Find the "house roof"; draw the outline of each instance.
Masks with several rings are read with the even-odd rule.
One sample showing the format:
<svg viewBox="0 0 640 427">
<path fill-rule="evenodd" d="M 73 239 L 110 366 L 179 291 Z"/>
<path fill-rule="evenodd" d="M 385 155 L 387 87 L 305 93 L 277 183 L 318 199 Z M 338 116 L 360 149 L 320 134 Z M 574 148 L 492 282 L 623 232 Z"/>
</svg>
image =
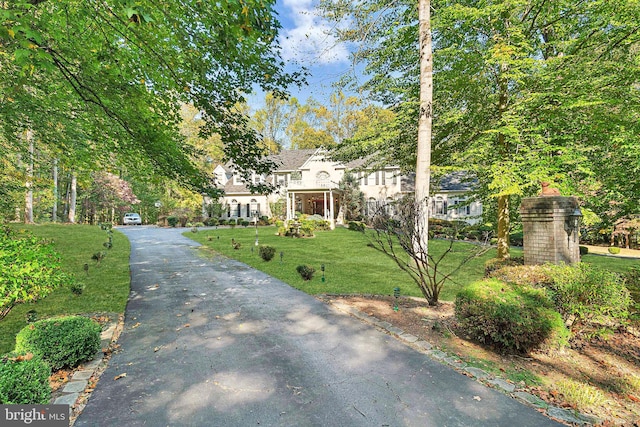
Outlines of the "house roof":
<svg viewBox="0 0 640 427">
<path fill-rule="evenodd" d="M 476 187 L 478 183 L 477 179 L 473 175 L 466 171 L 454 171 L 446 174 L 437 179 L 432 178 L 431 181 L 433 188 L 440 192 L 456 192 L 461 193 L 473 191 Z M 401 192 L 415 192 L 415 172 L 401 177 Z"/>
<path fill-rule="evenodd" d="M 318 149 L 301 149 L 299 150 L 282 150 L 279 154 L 270 155 L 268 158 L 278 165 L 276 172 L 294 171 L 299 169 Z"/>
</svg>

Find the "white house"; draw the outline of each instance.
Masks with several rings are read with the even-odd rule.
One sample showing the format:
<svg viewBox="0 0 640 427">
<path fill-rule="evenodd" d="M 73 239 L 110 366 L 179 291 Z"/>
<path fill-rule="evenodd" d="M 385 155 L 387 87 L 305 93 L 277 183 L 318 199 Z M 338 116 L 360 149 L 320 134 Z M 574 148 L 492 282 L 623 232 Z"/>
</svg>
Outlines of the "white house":
<svg viewBox="0 0 640 427">
<path fill-rule="evenodd" d="M 332 228 L 337 224 L 342 224 L 344 219 L 341 203 L 342 191 L 337 187 L 347 170 L 353 172 L 359 179 L 360 189 L 364 194 L 367 205 L 367 215 L 371 215 L 378 206 L 398 199 L 403 195 L 413 191 L 413 178 L 401 174 L 399 167 L 391 166 L 376 170 L 357 171 L 363 162 L 353 162 L 345 164 L 328 159 L 323 149 L 309 149 L 305 150 L 285 150 L 270 158 L 279 166 L 270 177 L 253 176 L 254 184 L 258 180 L 265 180 L 279 186 L 275 193 L 267 195 L 251 194 L 242 179 L 234 173 L 232 165 L 218 165 L 214 171 L 218 185 L 226 192 L 220 202 L 226 207 L 225 219 L 243 219 L 250 220 L 258 216 L 273 216 L 269 205 L 279 201 L 283 202 L 286 220 L 295 218 L 296 213 L 319 215 L 330 222 Z M 466 204 L 471 185 L 465 181 L 463 172 L 446 175 L 436 186 L 437 190 L 432 198 L 430 217 L 452 220 L 461 220 L 471 223 L 479 222 L 482 212 L 482 205 L 476 201 Z"/>
</svg>

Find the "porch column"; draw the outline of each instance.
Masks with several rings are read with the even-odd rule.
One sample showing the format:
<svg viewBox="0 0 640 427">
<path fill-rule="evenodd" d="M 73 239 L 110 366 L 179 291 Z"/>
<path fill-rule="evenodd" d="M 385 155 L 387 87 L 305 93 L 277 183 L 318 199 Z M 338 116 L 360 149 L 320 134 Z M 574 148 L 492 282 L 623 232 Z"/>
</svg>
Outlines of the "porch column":
<svg viewBox="0 0 640 427">
<path fill-rule="evenodd" d="M 287 221 L 291 219 L 292 219 L 291 214 L 291 194 L 292 193 L 288 192 L 286 194 L 286 219 Z"/>
<path fill-rule="evenodd" d="M 323 210 L 323 216 L 324 220 L 327 220 L 328 218 L 327 205 L 327 191 L 323 192 L 323 205 L 324 203 Z"/>
<path fill-rule="evenodd" d="M 330 193 L 330 207 L 329 205 L 330 213 L 330 229 L 335 229 L 335 225 L 334 208 L 334 203 L 333 192 L 331 188 Z"/>
</svg>

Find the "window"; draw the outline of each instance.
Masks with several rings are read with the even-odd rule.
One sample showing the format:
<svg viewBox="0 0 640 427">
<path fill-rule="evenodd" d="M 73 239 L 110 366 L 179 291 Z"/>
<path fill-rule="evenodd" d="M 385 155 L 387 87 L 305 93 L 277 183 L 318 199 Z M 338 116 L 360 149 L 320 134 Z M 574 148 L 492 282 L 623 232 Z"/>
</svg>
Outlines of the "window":
<svg viewBox="0 0 640 427">
<path fill-rule="evenodd" d="M 390 216 L 394 216 L 395 214 L 395 204 L 394 200 L 390 197 L 389 196 L 386 200 L 385 205 L 385 209 L 386 213 Z"/>
<path fill-rule="evenodd" d="M 380 172 L 381 176 L 381 185 L 386 185 L 386 171 L 382 171 Z"/>
<path fill-rule="evenodd" d="M 377 203 L 375 198 L 372 197 L 368 199 L 367 206 L 367 212 L 368 216 L 372 216 L 375 215 L 377 207 Z"/>
<path fill-rule="evenodd" d="M 366 186 L 368 185 L 368 183 L 369 175 L 365 172 L 361 173 L 363 174 L 363 184 L 361 185 Z"/>
<path fill-rule="evenodd" d="M 437 196 L 432 202 L 432 206 L 433 214 L 436 215 L 446 215 L 447 207 L 447 202 L 441 196 Z"/>
<path fill-rule="evenodd" d="M 330 176 L 331 175 L 327 172 L 325 171 L 321 171 L 316 174 L 316 179 L 320 181 L 324 181 L 329 180 Z"/>
<path fill-rule="evenodd" d="M 230 217 L 238 217 L 239 215 L 239 209 L 240 205 L 239 205 L 237 200 L 235 199 L 234 198 L 231 202 Z"/>
<path fill-rule="evenodd" d="M 466 201 L 465 199 L 454 200 L 454 205 L 456 209 L 458 216 L 469 216 L 471 213 L 471 208 L 470 204 L 466 204 L 466 206 L 464 205 Z"/>
</svg>

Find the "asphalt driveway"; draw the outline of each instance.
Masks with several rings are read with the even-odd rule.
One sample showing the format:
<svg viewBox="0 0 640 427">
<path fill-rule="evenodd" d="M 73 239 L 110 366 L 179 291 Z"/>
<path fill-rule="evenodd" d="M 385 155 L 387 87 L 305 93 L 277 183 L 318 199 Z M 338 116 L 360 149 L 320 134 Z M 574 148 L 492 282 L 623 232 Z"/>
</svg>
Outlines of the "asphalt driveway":
<svg viewBox="0 0 640 427">
<path fill-rule="evenodd" d="M 181 235 L 184 229 L 163 229 L 152 227 L 121 228 L 131 241 L 131 292 L 126 311 L 125 326 L 119 340 L 120 351 L 115 353 L 75 426 L 452 426 L 555 426 L 559 425 L 536 411 L 501 393 L 486 387 L 398 341 L 394 338 L 359 320 L 337 311 L 316 299 L 241 263 L 221 257 L 210 259 L 199 254 L 196 243 Z"/>
</svg>

